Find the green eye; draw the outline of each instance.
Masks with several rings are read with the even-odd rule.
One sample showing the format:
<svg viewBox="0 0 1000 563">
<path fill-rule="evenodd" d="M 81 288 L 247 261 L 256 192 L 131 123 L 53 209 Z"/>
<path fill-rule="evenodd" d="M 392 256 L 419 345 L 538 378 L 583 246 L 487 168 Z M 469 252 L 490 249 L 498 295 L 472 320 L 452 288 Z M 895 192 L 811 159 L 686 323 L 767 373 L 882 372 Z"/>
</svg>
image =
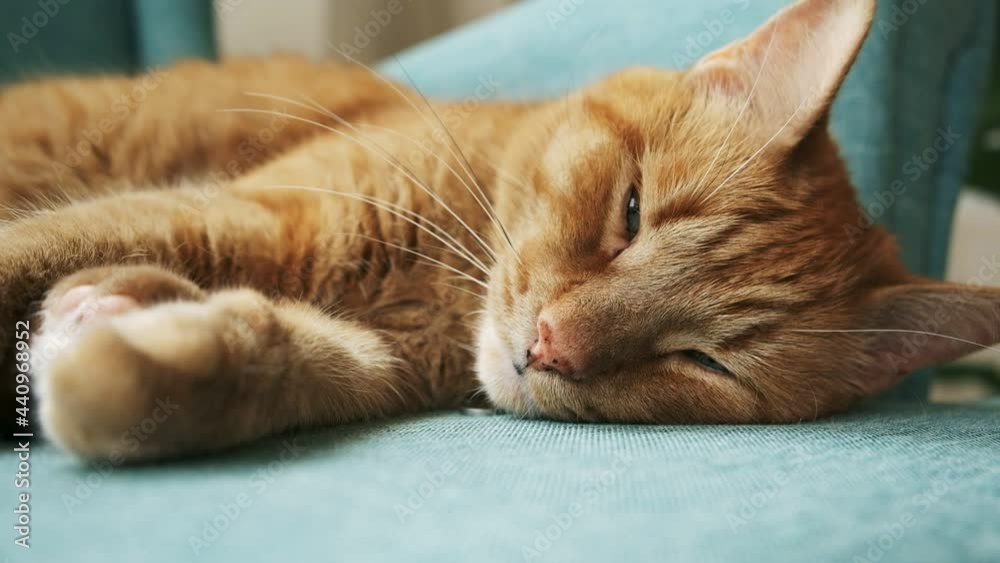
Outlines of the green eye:
<svg viewBox="0 0 1000 563">
<path fill-rule="evenodd" d="M 626 222 L 627 240 L 630 241 L 635 237 L 639 230 L 640 226 L 640 210 L 638 193 L 635 185 L 631 185 L 626 207 Z"/>
</svg>

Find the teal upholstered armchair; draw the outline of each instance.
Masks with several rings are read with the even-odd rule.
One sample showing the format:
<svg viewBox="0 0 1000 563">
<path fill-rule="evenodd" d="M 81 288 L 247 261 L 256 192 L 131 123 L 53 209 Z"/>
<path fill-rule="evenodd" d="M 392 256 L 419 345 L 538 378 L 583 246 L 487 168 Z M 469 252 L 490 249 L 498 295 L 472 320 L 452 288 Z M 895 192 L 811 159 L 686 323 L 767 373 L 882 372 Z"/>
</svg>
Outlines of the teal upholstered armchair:
<svg viewBox="0 0 1000 563">
<path fill-rule="evenodd" d="M 0 82 L 24 79 L 44 74 L 72 72 L 131 72 L 184 57 L 214 57 L 215 49 L 212 22 L 211 2 L 204 0 L 174 0 L 167 2 L 156 0 L 37 0 L 0 3 L 0 22 L 5 33 L 5 44 L 0 50 Z"/>
<path fill-rule="evenodd" d="M 0 555 L 14 561 L 425 561 L 761 561 L 1000 562 L 1000 402 L 947 406 L 926 404 L 926 379 L 917 376 L 893 398 L 826 421 L 788 426 L 693 426 L 675 427 L 578 425 L 456 413 L 287 436 L 210 459 L 135 468 L 103 463 L 85 465 L 42 445 L 32 452 L 32 550 L 12 549 L 9 528 Z M 992 48 L 995 3 L 991 0 L 882 0 L 873 33 L 834 108 L 833 125 L 869 215 L 898 233 L 909 266 L 932 277 L 942 275 L 954 201 L 964 173 Z M 676 66 L 751 30 L 787 2 L 783 0 L 547 0 L 531 0 L 414 49 L 382 68 L 434 96 L 470 97 L 484 78 L 498 85 L 498 97 L 550 96 L 626 65 Z M 135 69 L 181 55 L 212 55 L 209 2 L 74 1 L 23 49 L 37 58 L 3 56 L 3 76 L 58 69 Z M 944 131 L 950 142 L 927 167 L 909 168 Z M 0 7 L 0 15 L 12 30 L 24 13 L 37 11 L 33 1 L 26 8 Z M 0 464 L 14 474 L 15 456 L 6 452 Z"/>
</svg>

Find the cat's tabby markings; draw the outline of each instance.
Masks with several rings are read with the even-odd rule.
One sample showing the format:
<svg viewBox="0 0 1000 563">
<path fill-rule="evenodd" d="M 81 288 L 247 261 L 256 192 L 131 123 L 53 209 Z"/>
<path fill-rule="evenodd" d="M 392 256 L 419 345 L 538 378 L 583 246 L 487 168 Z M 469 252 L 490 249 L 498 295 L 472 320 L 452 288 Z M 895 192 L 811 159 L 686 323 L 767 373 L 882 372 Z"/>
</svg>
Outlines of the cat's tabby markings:
<svg viewBox="0 0 1000 563">
<path fill-rule="evenodd" d="M 426 106 L 420 97 L 359 67 L 282 58 L 177 65 L 120 126 L 96 142 L 70 174 L 57 165 L 79 144 L 78 132 L 108 117 L 115 99 L 135 86 L 131 78 L 53 79 L 13 86 L 0 93 L 0 202 L 12 220 L 0 230 L 0 365 L 9 370 L 14 322 L 38 314 L 37 358 L 32 371 L 49 437 L 82 457 L 122 451 L 122 436 L 165 398 L 181 407 L 129 456 L 151 458 L 218 449 L 297 427 L 343 423 L 461 405 L 482 386 L 492 404 L 519 415 L 636 423 L 789 422 L 824 416 L 885 390 L 916 368 L 958 356 L 998 340 L 1000 292 L 922 280 L 904 271 L 891 237 L 877 227 L 850 241 L 842 228 L 860 219 L 848 175 L 827 129 L 829 106 L 870 27 L 875 0 L 803 0 L 778 14 L 748 38 L 715 52 L 684 72 L 639 68 L 619 72 L 560 100 L 477 105 L 443 136 L 433 113 L 449 115 L 449 104 Z M 248 157 L 240 148 L 279 116 L 284 127 L 254 153 L 252 165 L 206 202 L 202 179 Z M 955 338 L 912 338 L 929 327 Z"/>
</svg>

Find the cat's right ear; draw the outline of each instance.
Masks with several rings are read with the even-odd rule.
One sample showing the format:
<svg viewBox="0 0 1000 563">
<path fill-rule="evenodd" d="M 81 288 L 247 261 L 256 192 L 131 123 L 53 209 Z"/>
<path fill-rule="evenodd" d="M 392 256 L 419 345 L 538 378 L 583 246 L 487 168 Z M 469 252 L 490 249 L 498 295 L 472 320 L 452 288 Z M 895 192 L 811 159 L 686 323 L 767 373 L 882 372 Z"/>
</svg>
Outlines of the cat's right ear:
<svg viewBox="0 0 1000 563">
<path fill-rule="evenodd" d="M 849 69 L 856 58 L 873 20 L 876 0 L 801 0 L 778 13 L 749 36 L 709 54 L 695 64 L 688 75 L 707 91 L 712 102 L 720 104 L 737 118 L 751 119 L 766 140 L 773 135 L 771 145 L 780 148 L 796 146 L 826 114 Z"/>
</svg>

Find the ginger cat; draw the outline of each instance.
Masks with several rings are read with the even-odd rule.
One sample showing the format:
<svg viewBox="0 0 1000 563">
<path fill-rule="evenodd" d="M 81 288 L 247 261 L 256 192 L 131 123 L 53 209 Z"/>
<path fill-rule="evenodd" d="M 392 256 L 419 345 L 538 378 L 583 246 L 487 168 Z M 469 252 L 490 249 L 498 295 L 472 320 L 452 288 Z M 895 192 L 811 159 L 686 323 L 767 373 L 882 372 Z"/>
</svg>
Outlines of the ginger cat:
<svg viewBox="0 0 1000 563">
<path fill-rule="evenodd" d="M 915 369 L 962 355 L 998 340 L 1000 292 L 922 280 L 904 271 L 890 236 L 877 226 L 850 240 L 842 226 L 858 224 L 859 212 L 847 173 L 827 129 L 829 106 L 871 25 L 875 0 L 804 0 L 782 11 L 748 38 L 715 52 L 685 72 L 642 68 L 622 71 L 561 99 L 463 108 L 433 103 L 360 67 L 283 58 L 183 64 L 140 78 L 63 78 L 14 86 L 0 93 L 0 201 L 12 219 L 0 229 L 0 354 L 5 378 L 34 385 L 45 431 L 54 442 L 83 457 L 157 458 L 220 449 L 293 428 L 344 423 L 462 405 L 483 388 L 493 405 L 521 416 L 644 423 L 779 422 L 815 419 L 885 390 Z M 146 440 L 123 449 L 126 432 L 165 404 L 173 410 Z M 13 344 L 30 332 L 30 355 Z"/>
</svg>

